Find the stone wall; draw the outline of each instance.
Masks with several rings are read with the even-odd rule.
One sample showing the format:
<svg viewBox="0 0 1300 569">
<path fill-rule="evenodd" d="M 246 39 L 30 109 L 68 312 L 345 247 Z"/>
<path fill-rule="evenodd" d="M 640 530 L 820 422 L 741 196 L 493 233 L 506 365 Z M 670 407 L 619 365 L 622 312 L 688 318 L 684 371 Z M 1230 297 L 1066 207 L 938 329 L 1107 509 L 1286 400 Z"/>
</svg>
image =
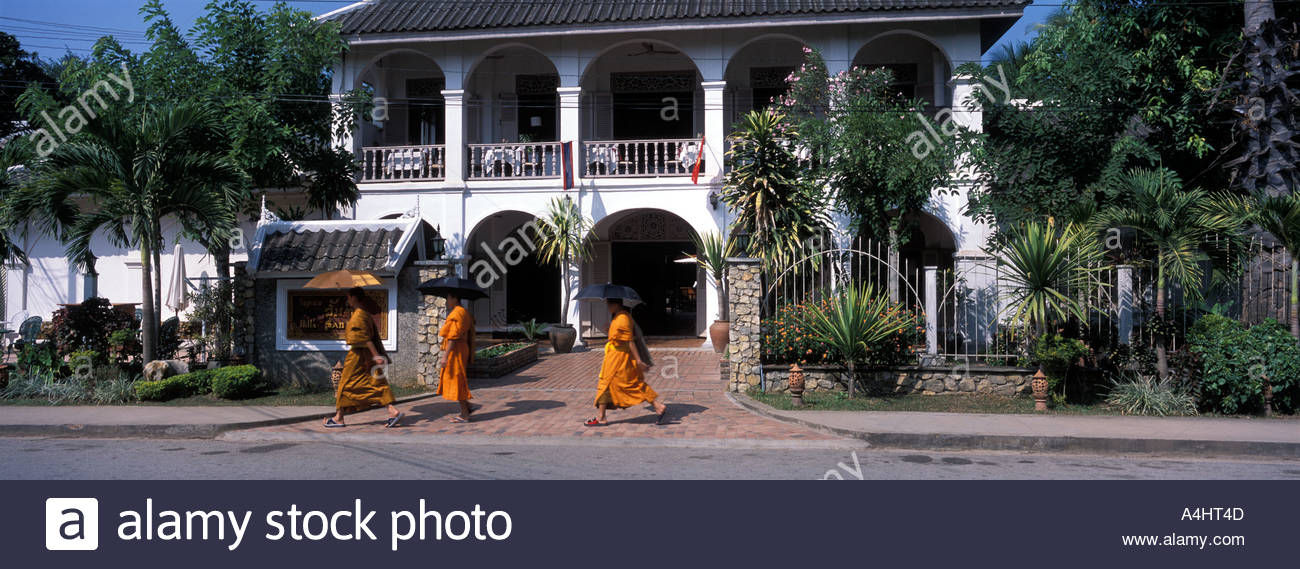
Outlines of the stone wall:
<svg viewBox="0 0 1300 569">
<path fill-rule="evenodd" d="M 441 364 L 441 342 L 438 333 L 446 314 L 446 301 L 444 297 L 432 295 L 419 294 L 418 314 L 414 337 L 418 345 L 418 358 L 416 364 L 416 380 L 423 385 L 433 385 L 437 383 Z M 414 268 L 420 283 L 451 274 L 451 265 L 446 261 L 415 261 Z"/>
<path fill-rule="evenodd" d="M 760 357 L 761 353 L 760 306 L 762 294 L 761 264 L 758 259 L 732 258 L 727 260 L 727 277 L 730 324 L 728 351 L 729 367 L 728 390 L 734 392 L 743 392 L 760 387 Z"/>
<path fill-rule="evenodd" d="M 920 394 L 965 393 L 995 394 L 1008 396 L 1029 392 L 1031 378 L 1036 370 L 1013 367 L 956 366 L 952 367 L 901 367 L 884 370 L 859 371 L 859 376 L 871 393 Z M 847 369 L 838 366 L 803 365 L 806 391 L 847 391 Z M 789 365 L 764 365 L 767 392 L 787 392 Z"/>
</svg>

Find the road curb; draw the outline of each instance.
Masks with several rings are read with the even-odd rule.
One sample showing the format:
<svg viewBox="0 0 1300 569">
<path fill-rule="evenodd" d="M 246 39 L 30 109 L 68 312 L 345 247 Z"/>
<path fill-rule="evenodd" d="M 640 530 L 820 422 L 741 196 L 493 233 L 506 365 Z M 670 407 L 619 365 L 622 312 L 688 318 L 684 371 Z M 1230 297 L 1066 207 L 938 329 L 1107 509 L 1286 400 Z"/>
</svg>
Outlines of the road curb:
<svg viewBox="0 0 1300 569">
<path fill-rule="evenodd" d="M 181 439 L 213 439 L 226 432 L 247 429 L 290 424 L 323 417 L 320 411 L 262 420 L 220 423 L 170 424 L 82 424 L 64 423 L 60 424 L 0 425 L 0 436 L 9 437 L 103 438 L 158 438 Z M 437 393 L 429 392 L 396 399 L 396 405 L 435 397 Z"/>
<path fill-rule="evenodd" d="M 728 399 L 751 412 L 765 417 L 835 435 L 864 441 L 874 448 L 930 450 L 973 450 L 1113 454 L 1140 454 L 1206 457 L 1213 456 L 1300 459 L 1300 444 L 1283 442 L 1137 438 L 972 434 L 966 433 L 915 433 L 875 432 L 828 426 L 814 421 L 783 415 L 743 394 L 727 393 Z"/>
</svg>

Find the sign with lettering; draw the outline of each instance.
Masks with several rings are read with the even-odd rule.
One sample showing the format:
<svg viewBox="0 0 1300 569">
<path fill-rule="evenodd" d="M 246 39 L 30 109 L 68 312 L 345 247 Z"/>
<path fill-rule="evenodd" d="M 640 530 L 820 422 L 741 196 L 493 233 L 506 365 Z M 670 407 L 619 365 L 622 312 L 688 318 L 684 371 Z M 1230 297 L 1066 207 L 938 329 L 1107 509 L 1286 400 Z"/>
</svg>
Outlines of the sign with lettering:
<svg viewBox="0 0 1300 569">
<path fill-rule="evenodd" d="M 296 340 L 344 340 L 347 324 L 353 310 L 347 306 L 346 292 L 339 290 L 288 290 L 287 295 L 287 339 Z M 388 330 L 387 323 L 388 291 L 381 289 L 366 289 L 367 295 L 385 310 L 379 314 L 378 325 L 381 340 L 387 340 Z"/>
</svg>

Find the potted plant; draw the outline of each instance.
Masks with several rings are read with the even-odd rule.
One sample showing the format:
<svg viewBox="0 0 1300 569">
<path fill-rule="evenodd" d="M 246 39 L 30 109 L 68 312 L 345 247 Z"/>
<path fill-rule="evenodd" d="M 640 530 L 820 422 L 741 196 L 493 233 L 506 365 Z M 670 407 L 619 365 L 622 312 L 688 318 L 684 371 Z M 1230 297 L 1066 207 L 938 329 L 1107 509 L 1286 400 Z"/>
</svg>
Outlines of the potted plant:
<svg viewBox="0 0 1300 569">
<path fill-rule="evenodd" d="M 556 353 L 567 353 L 571 351 L 577 336 L 574 326 L 564 321 L 569 313 L 571 286 L 568 269 L 573 263 L 587 256 L 590 250 L 591 221 L 582 214 L 578 205 L 567 196 L 554 198 L 549 202 L 547 210 L 539 220 L 539 236 L 538 253 L 542 262 L 556 265 L 560 268 L 564 298 L 562 305 L 561 322 L 550 326 L 549 336 Z"/>
<path fill-rule="evenodd" d="M 717 289 L 719 305 L 718 317 L 709 327 L 710 340 L 716 352 L 720 354 L 724 352 L 729 341 L 729 312 L 725 273 L 727 257 L 735 256 L 736 249 L 734 240 L 726 239 L 716 232 L 710 232 L 702 235 L 692 235 L 696 251 L 695 259 Z"/>
</svg>

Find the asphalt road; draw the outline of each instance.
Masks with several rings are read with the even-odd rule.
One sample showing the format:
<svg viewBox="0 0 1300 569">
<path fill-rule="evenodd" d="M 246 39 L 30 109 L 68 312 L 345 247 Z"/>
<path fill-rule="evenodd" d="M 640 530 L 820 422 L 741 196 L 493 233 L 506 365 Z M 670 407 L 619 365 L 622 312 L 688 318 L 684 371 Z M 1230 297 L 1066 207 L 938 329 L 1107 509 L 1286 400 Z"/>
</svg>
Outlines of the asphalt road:
<svg viewBox="0 0 1300 569">
<path fill-rule="evenodd" d="M 439 443 L 241 442 L 210 440 L 68 439 L 0 438 L 0 479 L 818 479 L 833 471 L 846 480 L 866 479 L 1300 479 L 1300 461 L 1097 456 L 1001 452 L 939 452 L 860 449 L 788 449 L 578 446 L 553 444 L 469 445 Z"/>
</svg>

